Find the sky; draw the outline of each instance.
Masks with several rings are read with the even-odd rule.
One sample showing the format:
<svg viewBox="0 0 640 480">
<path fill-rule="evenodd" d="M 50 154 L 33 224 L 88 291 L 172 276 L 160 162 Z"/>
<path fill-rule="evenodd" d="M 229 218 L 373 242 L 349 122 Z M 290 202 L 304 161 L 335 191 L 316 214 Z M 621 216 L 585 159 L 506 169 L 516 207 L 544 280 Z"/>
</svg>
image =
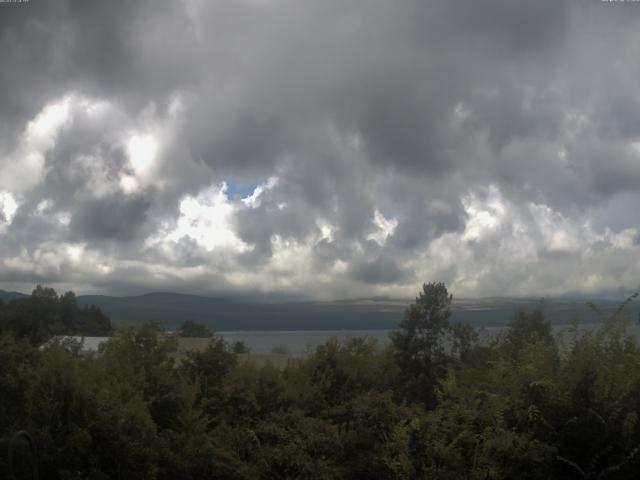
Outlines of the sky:
<svg viewBox="0 0 640 480">
<path fill-rule="evenodd" d="M 415 296 L 423 282 L 443 281 L 457 297 L 624 294 L 640 287 L 640 2 L 585 0 L 473 0 L 221 0 L 57 1 L 31 0 L 26 3 L 0 3 L 0 289 L 31 291 L 37 283 L 80 293 L 127 294 L 162 291 L 277 299 L 331 299 Z"/>
</svg>

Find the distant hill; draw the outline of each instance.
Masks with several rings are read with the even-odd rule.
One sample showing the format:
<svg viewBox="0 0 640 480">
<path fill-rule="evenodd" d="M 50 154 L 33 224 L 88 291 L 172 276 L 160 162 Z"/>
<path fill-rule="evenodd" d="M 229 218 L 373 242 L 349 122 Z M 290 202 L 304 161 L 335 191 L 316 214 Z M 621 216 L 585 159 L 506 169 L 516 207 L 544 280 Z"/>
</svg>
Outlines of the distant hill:
<svg viewBox="0 0 640 480">
<path fill-rule="evenodd" d="M 342 302 L 322 302 L 257 303 L 220 298 L 170 293 L 153 293 L 144 295 L 129 297 L 87 296 L 78 296 L 79 304 L 94 304 L 101 308 L 115 323 L 137 323 L 155 319 L 170 327 L 177 327 L 184 319 L 206 324 L 216 331 L 243 330 L 325 330 L 348 329 L 380 329 L 393 328 L 402 317 L 403 305 L 397 304 L 350 304 Z"/>
<path fill-rule="evenodd" d="M 21 293 L 17 292 L 13 292 L 2 290 L 0 290 L 0 299 L 4 302 L 8 302 L 14 299 L 17 299 L 27 297 L 28 295 Z"/>
<path fill-rule="evenodd" d="M 120 297 L 93 295 L 77 296 L 78 305 L 96 305 L 117 324 L 136 324 L 151 320 L 160 320 L 167 328 L 175 328 L 186 319 L 206 324 L 215 331 L 258 330 L 362 330 L 395 328 L 403 316 L 404 309 L 412 301 L 379 298 L 337 301 L 333 302 L 298 302 L 262 303 L 233 299 L 170 293 L 152 293 L 143 295 Z M 452 321 L 465 321 L 477 326 L 503 326 L 510 321 L 515 311 L 521 308 L 532 309 L 540 305 L 540 299 L 523 298 L 454 299 Z M 580 299 L 546 299 L 543 304 L 546 317 L 554 324 L 566 324 L 576 319 L 585 324 L 599 321 L 598 315 Z M 606 314 L 610 314 L 620 305 L 621 301 L 605 300 L 592 301 Z M 6 301 L 27 296 L 21 293 L 0 291 L 0 298 Z M 631 314 L 634 322 L 640 314 L 640 302 L 636 301 L 631 303 Z"/>
<path fill-rule="evenodd" d="M 156 319 L 171 328 L 176 327 L 184 320 L 191 320 L 205 324 L 217 331 L 250 330 L 328 330 L 389 329 L 397 327 L 410 300 L 362 299 L 353 301 L 261 303 L 220 298 L 170 293 L 154 293 L 145 295 L 129 297 L 83 296 L 78 297 L 79 304 L 96 304 L 116 323 L 136 323 Z M 519 308 L 532 309 L 541 305 L 539 299 L 515 298 L 454 299 L 452 321 L 468 322 L 476 326 L 505 326 Z M 574 320 L 584 323 L 599 322 L 599 315 L 582 300 L 563 299 L 559 300 L 545 300 L 542 306 L 548 319 L 555 324 L 567 324 Z M 598 300 L 594 301 L 605 315 L 613 313 L 623 301 Z M 637 319 L 640 312 L 640 302 L 633 302 L 631 306 L 633 320 Z"/>
</svg>

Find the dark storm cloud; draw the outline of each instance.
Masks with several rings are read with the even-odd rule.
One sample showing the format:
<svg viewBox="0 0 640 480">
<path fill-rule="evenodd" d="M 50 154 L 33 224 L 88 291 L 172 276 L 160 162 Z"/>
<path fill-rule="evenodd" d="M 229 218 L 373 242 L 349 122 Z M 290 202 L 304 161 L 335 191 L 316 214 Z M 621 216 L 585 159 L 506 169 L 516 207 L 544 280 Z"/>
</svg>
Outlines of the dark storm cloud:
<svg viewBox="0 0 640 480">
<path fill-rule="evenodd" d="M 603 135 L 610 136 L 614 138 L 628 138 L 633 139 L 640 136 L 640 98 L 619 97 L 612 100 L 610 104 L 604 106 L 606 110 L 598 113 L 601 119 L 598 123 L 599 128 Z"/>
<path fill-rule="evenodd" d="M 350 267 L 349 274 L 355 279 L 361 282 L 372 284 L 385 284 L 406 282 L 408 280 L 413 280 L 413 275 L 408 271 L 398 266 L 396 261 L 388 256 L 383 255 L 372 259 L 358 259 L 353 262 Z"/>
<path fill-rule="evenodd" d="M 49 211 L 48 214 L 36 214 L 36 205 L 25 204 L 21 206 L 16 213 L 6 235 L 3 240 L 2 250 L 5 255 L 11 250 L 11 254 L 16 254 L 23 248 L 34 248 L 45 241 L 64 241 L 67 236 L 67 232 L 54 217 Z"/>
<path fill-rule="evenodd" d="M 549 206 L 562 218 L 588 219 L 591 214 L 602 228 L 609 226 L 605 205 L 611 199 L 640 192 L 640 152 L 634 150 L 640 116 L 638 37 L 640 9 L 593 0 L 477 1 L 293 0 L 269 1 L 254 0 L 105 2 L 32 0 L 26 4 L 0 6 L 0 152 L 14 152 L 27 124 L 48 104 L 68 95 L 108 104 L 107 113 L 96 118 L 76 99 L 51 148 L 43 148 L 44 167 L 40 184 L 14 193 L 21 204 L 0 248 L 5 259 L 19 254 L 21 246 L 35 253 L 43 237 L 52 242 L 84 242 L 94 254 L 138 264 L 113 268 L 99 288 L 115 289 L 159 274 L 158 286 L 191 281 L 179 269 L 221 269 L 234 273 L 267 270 L 278 241 L 308 246 L 311 266 L 326 275 L 336 275 L 334 289 L 413 284 L 423 261 L 429 264 L 431 244 L 451 235 L 475 260 L 490 256 L 491 246 L 518 236 L 516 229 L 500 228 L 480 239 L 460 240 L 474 220 L 468 202 L 477 199 L 476 211 L 496 200 L 529 226 L 540 220 L 526 208 L 530 203 Z M 252 185 L 271 177 L 278 178 L 252 205 L 233 200 L 229 222 L 246 247 L 223 260 L 189 237 L 181 237 L 166 250 L 146 240 L 164 235 L 176 225 L 182 199 L 229 178 Z M 127 134 L 151 130 L 162 145 L 152 171 L 132 191 L 122 192 L 123 178 L 136 174 L 126 151 Z M 623 201 L 614 223 L 618 232 L 637 223 L 622 220 L 634 213 L 633 201 Z M 465 275 L 464 269 L 434 263 L 433 270 L 453 281 Z M 225 275 L 212 274 L 212 284 L 233 289 Z M 497 200 L 483 194 L 490 186 L 498 191 Z M 560 255 L 543 245 L 540 256 Z M 482 278 L 508 285 L 488 273 Z M 580 261 L 565 253 L 562 262 Z"/>
<path fill-rule="evenodd" d="M 76 195 L 84 190 L 91 188 L 91 183 L 98 172 L 102 177 L 102 183 L 117 181 L 119 171 L 127 165 L 126 153 L 123 146 L 113 136 L 113 132 L 118 131 L 120 122 L 125 121 L 121 116 L 115 115 L 111 118 L 98 122 L 87 119 L 85 112 L 77 112 L 75 117 L 58 137 L 55 146 L 47 155 L 48 168 L 44 182 L 38 186 L 35 197 L 53 199 L 58 209 L 71 209 L 76 205 Z M 97 192 L 87 192 L 92 195 Z"/>
<path fill-rule="evenodd" d="M 418 10 L 421 14 L 417 19 L 419 23 L 417 27 L 424 38 L 426 45 L 438 44 L 444 46 L 449 45 L 453 42 L 466 45 L 470 49 L 487 47 L 498 54 L 513 57 L 532 54 L 541 49 L 555 49 L 566 34 L 569 17 L 570 2 L 563 0 L 543 0 L 520 4 L 505 0 L 482 0 L 473 3 L 435 1 L 418 3 Z"/>
<path fill-rule="evenodd" d="M 129 241 L 135 236 L 140 224 L 144 223 L 148 211 L 153 200 L 144 196 L 137 196 L 130 198 L 124 198 L 118 195 L 89 200 L 81 203 L 78 208 L 73 214 L 70 226 L 71 238 L 86 240 L 93 242 L 108 241 Z"/>
<path fill-rule="evenodd" d="M 188 84 L 188 79 L 197 69 L 197 63 L 192 58 L 193 37 L 188 18 L 181 2 L 161 1 L 128 2 L 119 0 L 111 2 L 68 0 L 56 2 L 36 0 L 19 5 L 3 5 L 0 17 L 0 83 L 4 86 L 0 95 L 0 118 L 4 118 L 1 134 L 4 141 L 11 136 L 46 103 L 70 90 L 77 90 L 87 94 L 113 99 L 134 110 L 153 100 L 162 105 L 173 90 Z"/>
</svg>

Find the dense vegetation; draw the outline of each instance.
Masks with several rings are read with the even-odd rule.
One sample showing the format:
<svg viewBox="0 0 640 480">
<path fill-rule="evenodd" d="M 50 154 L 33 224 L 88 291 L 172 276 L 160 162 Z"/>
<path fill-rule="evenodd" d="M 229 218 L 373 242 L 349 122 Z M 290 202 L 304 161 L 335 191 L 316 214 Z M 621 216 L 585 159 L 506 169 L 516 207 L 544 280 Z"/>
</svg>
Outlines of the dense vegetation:
<svg viewBox="0 0 640 480">
<path fill-rule="evenodd" d="M 183 337 L 192 338 L 209 338 L 213 336 L 211 330 L 205 325 L 194 322 L 190 320 L 187 320 L 183 322 L 178 330 L 178 334 Z"/>
<path fill-rule="evenodd" d="M 34 344 L 38 344 L 56 335 L 110 336 L 113 331 L 110 319 L 98 308 L 94 306 L 78 306 L 75 294 L 71 291 L 59 296 L 53 288 L 45 288 L 38 285 L 29 297 L 14 299 L 5 304 L 0 299 L 0 331 L 12 332 L 17 339 L 25 339 Z"/>
<path fill-rule="evenodd" d="M 602 328 L 588 333 L 570 329 L 560 340 L 554 337 L 542 311 L 518 312 L 505 333 L 483 346 L 473 328 L 449 323 L 451 297 L 443 284 L 427 284 L 406 314 L 388 349 L 378 350 L 371 338 L 331 339 L 307 357 L 290 361 L 284 370 L 257 364 L 236 355 L 219 337 L 213 336 L 207 350 L 189 353 L 179 364 L 175 361 L 176 337 L 161 333 L 155 324 L 120 329 L 99 356 L 84 356 L 68 346 L 54 345 L 39 351 L 32 335 L 17 335 L 14 329 L 0 334 L 0 431 L 6 441 L 10 434 L 24 428 L 36 438 L 43 477 L 58 478 L 239 479 L 632 479 L 640 469 L 640 347 L 627 332 L 624 308 L 603 321 Z"/>
</svg>

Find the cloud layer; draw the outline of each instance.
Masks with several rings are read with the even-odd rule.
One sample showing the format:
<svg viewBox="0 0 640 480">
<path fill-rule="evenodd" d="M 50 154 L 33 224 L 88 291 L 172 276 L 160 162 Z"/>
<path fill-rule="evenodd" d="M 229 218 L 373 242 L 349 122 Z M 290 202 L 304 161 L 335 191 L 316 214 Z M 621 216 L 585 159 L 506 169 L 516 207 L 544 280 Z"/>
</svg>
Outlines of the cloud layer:
<svg viewBox="0 0 640 480">
<path fill-rule="evenodd" d="M 85 292 L 124 293 L 157 290 L 265 295 L 274 298 L 341 298 L 376 295 L 413 296 L 422 281 L 443 280 L 459 296 L 590 294 L 625 292 L 640 287 L 640 89 L 640 6 L 632 2 L 479 0 L 474 2 L 353 0 L 200 0 L 120 2 L 33 0 L 26 4 L 0 4 L 0 288 L 29 289 L 38 282 Z"/>
</svg>

